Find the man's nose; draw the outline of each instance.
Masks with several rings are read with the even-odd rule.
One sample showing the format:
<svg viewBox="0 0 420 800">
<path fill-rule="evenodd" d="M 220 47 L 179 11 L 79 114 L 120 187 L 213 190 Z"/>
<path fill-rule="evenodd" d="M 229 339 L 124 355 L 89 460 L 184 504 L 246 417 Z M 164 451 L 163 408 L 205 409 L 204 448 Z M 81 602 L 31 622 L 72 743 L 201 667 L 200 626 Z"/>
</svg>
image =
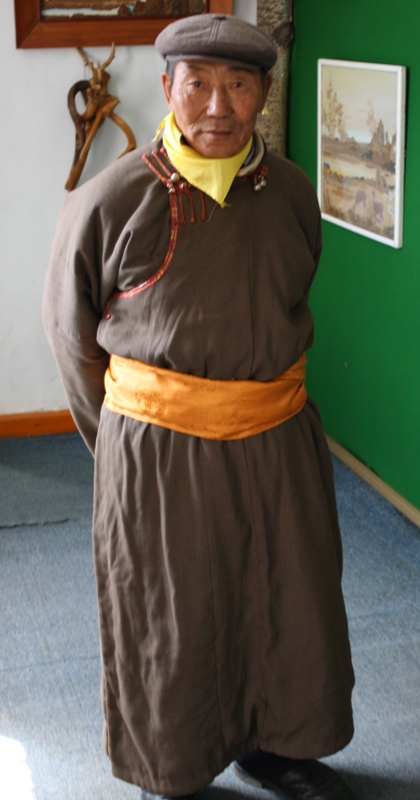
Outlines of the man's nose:
<svg viewBox="0 0 420 800">
<path fill-rule="evenodd" d="M 208 104 L 208 113 L 210 116 L 221 117 L 229 116 L 231 112 L 231 106 L 229 96 L 227 91 L 220 87 L 212 89 Z"/>
</svg>

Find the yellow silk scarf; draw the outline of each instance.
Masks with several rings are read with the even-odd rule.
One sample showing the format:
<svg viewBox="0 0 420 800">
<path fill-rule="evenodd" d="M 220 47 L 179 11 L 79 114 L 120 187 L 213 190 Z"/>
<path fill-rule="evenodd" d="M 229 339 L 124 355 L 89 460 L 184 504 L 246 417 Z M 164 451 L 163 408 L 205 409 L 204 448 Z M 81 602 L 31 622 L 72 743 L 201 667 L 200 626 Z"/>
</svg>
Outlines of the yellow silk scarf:
<svg viewBox="0 0 420 800">
<path fill-rule="evenodd" d="M 216 380 L 203 378 L 149 365 L 143 362 L 111 355 L 109 367 L 105 376 L 105 405 L 109 410 L 132 418 L 186 434 L 214 440 L 229 440 L 245 438 L 276 426 L 296 415 L 303 407 L 308 396 L 304 385 L 306 358 L 304 353 L 297 362 L 274 380 L 264 382 L 253 380 Z"/>
<path fill-rule="evenodd" d="M 158 134 L 163 130 L 163 142 L 171 162 L 179 172 L 188 182 L 208 195 L 223 207 L 226 205 L 224 201 L 239 170 L 250 152 L 252 144 L 252 136 L 241 151 L 233 156 L 226 158 L 207 158 L 201 155 L 191 147 L 182 143 L 182 134 L 176 124 L 174 115 L 171 111 L 161 123 L 158 129 Z"/>
</svg>

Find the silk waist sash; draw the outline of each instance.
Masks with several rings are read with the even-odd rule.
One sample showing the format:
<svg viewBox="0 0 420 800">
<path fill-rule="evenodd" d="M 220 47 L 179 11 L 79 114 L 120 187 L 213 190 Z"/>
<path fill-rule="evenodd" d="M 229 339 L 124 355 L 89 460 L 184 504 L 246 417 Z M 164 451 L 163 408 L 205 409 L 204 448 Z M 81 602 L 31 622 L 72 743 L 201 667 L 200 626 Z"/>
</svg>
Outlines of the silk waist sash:
<svg viewBox="0 0 420 800">
<path fill-rule="evenodd" d="M 303 407 L 308 396 L 304 385 L 306 358 L 304 353 L 295 364 L 273 380 L 264 382 L 253 380 L 216 380 L 203 378 L 153 366 L 139 361 L 111 355 L 109 366 L 105 376 L 105 405 L 109 410 L 142 421 L 194 436 L 217 440 L 229 440 L 245 438 L 276 426 L 297 414 Z"/>
</svg>

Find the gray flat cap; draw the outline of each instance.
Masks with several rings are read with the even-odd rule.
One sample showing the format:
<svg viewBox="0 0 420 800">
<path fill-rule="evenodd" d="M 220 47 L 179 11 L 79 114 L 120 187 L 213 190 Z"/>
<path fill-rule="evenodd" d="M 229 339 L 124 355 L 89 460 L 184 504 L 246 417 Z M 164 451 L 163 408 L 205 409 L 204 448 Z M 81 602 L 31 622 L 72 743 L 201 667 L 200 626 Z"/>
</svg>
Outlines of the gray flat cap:
<svg viewBox="0 0 420 800">
<path fill-rule="evenodd" d="M 213 14 L 208 13 L 182 18 L 168 25 L 158 36 L 155 42 L 156 49 L 166 60 L 200 60 L 226 62 L 249 69 L 261 69 L 268 71 L 273 67 L 277 59 L 277 47 L 267 34 L 255 26 L 231 15 Z"/>
</svg>

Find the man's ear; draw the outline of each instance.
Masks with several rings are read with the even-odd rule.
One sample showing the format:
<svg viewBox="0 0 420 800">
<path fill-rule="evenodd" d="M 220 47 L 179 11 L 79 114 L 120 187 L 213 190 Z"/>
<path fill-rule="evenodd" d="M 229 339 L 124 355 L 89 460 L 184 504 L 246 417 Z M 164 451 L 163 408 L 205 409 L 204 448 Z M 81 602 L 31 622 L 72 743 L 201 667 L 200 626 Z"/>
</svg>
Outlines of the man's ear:
<svg viewBox="0 0 420 800">
<path fill-rule="evenodd" d="M 263 100 L 262 107 L 264 107 L 266 100 L 273 82 L 273 77 L 271 73 L 267 73 L 265 77 L 265 83 L 263 93 Z"/>
<path fill-rule="evenodd" d="M 162 84 L 167 104 L 171 111 L 171 83 L 170 78 L 167 72 L 163 72 L 161 76 Z"/>
</svg>

